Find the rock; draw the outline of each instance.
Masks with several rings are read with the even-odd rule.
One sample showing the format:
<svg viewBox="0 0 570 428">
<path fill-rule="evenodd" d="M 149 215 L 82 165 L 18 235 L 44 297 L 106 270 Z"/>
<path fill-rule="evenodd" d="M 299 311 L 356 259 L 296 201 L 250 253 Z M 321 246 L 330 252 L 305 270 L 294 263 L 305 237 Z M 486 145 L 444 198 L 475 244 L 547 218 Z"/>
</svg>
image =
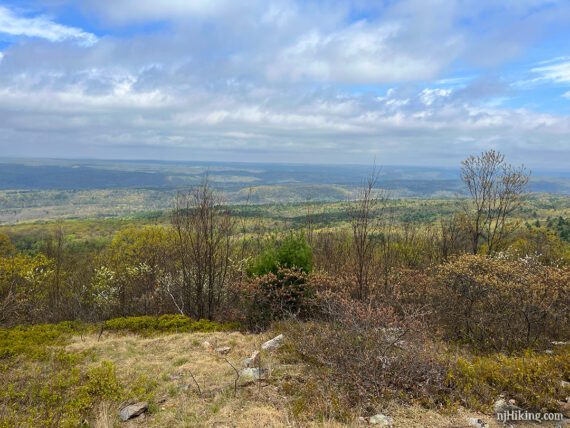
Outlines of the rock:
<svg viewBox="0 0 570 428">
<path fill-rule="evenodd" d="M 570 389 L 570 382 L 562 380 L 560 383 L 561 388 L 566 389 Z"/>
<path fill-rule="evenodd" d="M 170 376 L 169 374 L 169 379 L 173 381 L 175 380 L 179 380 L 183 377 L 182 376 L 181 374 L 171 374 Z"/>
<path fill-rule="evenodd" d="M 570 418 L 570 402 L 566 401 L 567 402 L 560 402 L 559 404 L 560 408 L 560 412 L 564 415 L 564 417 Z"/>
<path fill-rule="evenodd" d="M 244 367 L 249 368 L 257 367 L 259 366 L 260 358 L 260 352 L 256 350 L 257 351 L 254 351 L 250 357 L 244 359 L 243 362 Z"/>
<path fill-rule="evenodd" d="M 472 417 L 467 420 L 469 426 L 477 428 L 485 428 L 489 427 L 488 423 L 487 423 L 481 419 Z"/>
<path fill-rule="evenodd" d="M 282 344 L 284 337 L 282 333 L 274 338 L 262 344 L 261 348 L 264 350 L 273 350 L 279 348 Z"/>
<path fill-rule="evenodd" d="M 555 341 L 551 342 L 553 345 L 558 346 L 562 346 L 569 345 L 570 343 L 570 341 Z"/>
<path fill-rule="evenodd" d="M 549 355 L 553 355 L 554 353 L 554 351 L 550 349 L 548 349 L 544 351 L 545 353 Z"/>
<path fill-rule="evenodd" d="M 494 404 L 494 413 L 496 414 L 503 413 L 509 411 L 521 410 L 520 407 L 519 407 L 514 404 L 514 400 L 508 401 L 501 397 Z"/>
<path fill-rule="evenodd" d="M 126 406 L 120 410 L 119 414 L 121 421 L 125 421 L 143 414 L 148 408 L 148 402 L 139 402 L 134 404 Z"/>
<path fill-rule="evenodd" d="M 223 346 L 225 347 L 220 347 L 215 349 L 215 352 L 220 353 L 218 354 L 224 355 L 228 354 L 231 350 L 231 347 L 227 346 Z"/>
<path fill-rule="evenodd" d="M 362 424 L 366 423 L 366 419 L 364 417 L 360 416 L 358 419 L 359 423 L 364 423 Z"/>
<path fill-rule="evenodd" d="M 369 423 L 373 425 L 377 425 L 385 427 L 391 427 L 393 423 L 393 421 L 391 417 L 381 414 L 377 414 L 375 415 L 370 417 L 369 419 Z"/>
<path fill-rule="evenodd" d="M 205 340 L 202 344 L 202 345 L 205 349 L 212 350 L 213 348 L 212 344 L 210 342 L 206 341 Z"/>
<path fill-rule="evenodd" d="M 253 381 L 258 380 L 265 379 L 267 373 L 266 369 L 258 368 L 245 368 L 240 371 L 240 377 L 247 381 Z"/>
</svg>

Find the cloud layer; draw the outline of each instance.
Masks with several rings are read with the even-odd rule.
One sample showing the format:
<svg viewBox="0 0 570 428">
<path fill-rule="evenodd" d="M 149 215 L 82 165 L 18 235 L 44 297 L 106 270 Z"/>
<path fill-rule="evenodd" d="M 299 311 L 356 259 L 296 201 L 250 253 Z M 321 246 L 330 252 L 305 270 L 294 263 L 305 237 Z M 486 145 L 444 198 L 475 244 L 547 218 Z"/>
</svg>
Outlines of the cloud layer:
<svg viewBox="0 0 570 428">
<path fill-rule="evenodd" d="M 492 147 L 505 151 L 513 160 L 541 167 L 564 168 L 563 158 L 570 153 L 570 112 L 567 108 L 570 77 L 566 53 L 558 50 L 547 58 L 530 57 L 532 48 L 557 39 L 568 23 L 569 6 L 566 2 L 550 0 L 505 1 L 500 8 L 495 1 L 402 0 L 397 2 L 335 1 L 298 2 L 281 0 L 236 2 L 223 0 L 189 2 L 180 1 L 117 0 L 113 3 L 88 0 L 78 9 L 66 0 L 57 0 L 24 15 L 0 4 L 0 33 L 10 37 L 0 56 L 0 148 L 6 156 L 34 155 L 39 156 L 205 159 L 308 162 L 370 162 L 375 157 L 382 163 L 453 165 L 468 154 Z M 520 100 L 532 90 L 540 91 L 546 84 L 556 88 L 557 109 L 549 108 L 549 100 L 538 99 L 539 105 Z M 90 31 L 58 23 L 56 17 L 72 10 L 78 16 L 89 17 Z M 512 61 L 527 64 L 512 71 Z"/>
</svg>

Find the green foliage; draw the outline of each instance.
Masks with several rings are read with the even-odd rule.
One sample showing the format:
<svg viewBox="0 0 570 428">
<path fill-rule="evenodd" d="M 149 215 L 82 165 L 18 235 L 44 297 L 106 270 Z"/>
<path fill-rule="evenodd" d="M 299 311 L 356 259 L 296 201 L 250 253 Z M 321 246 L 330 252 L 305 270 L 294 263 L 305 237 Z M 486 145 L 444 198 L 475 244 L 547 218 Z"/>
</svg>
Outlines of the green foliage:
<svg viewBox="0 0 570 428">
<path fill-rule="evenodd" d="M 485 411 L 490 410 L 492 404 L 500 394 L 516 400 L 518 406 L 528 410 L 545 411 L 558 411 L 559 404 L 555 398 L 565 396 L 561 388 L 561 381 L 570 378 L 570 347 L 566 349 L 561 350 L 555 355 L 542 355 L 529 351 L 517 356 L 509 356 L 498 354 L 469 358 L 459 358 L 449 375 L 449 380 L 459 399 L 469 407 Z"/>
<path fill-rule="evenodd" d="M 116 377 L 115 367 L 112 362 L 107 361 L 103 361 L 100 366 L 93 367 L 86 372 L 86 382 L 81 391 L 85 393 L 91 398 L 101 400 L 118 400 L 122 395 L 123 391 Z"/>
<path fill-rule="evenodd" d="M 254 260 L 248 269 L 248 276 L 262 276 L 271 273 L 276 274 L 280 268 L 293 269 L 298 269 L 303 272 L 308 273 L 312 270 L 313 262 L 312 250 L 303 234 L 299 233 L 298 234 L 290 233 L 283 241 L 270 247 Z"/>
<path fill-rule="evenodd" d="M 10 329 L 0 328 L 0 360 L 21 355 L 37 359 L 46 359 L 50 354 L 49 347 L 56 346 L 61 346 L 65 344 L 70 336 L 82 331 L 86 328 L 78 323 L 66 322 L 56 324 L 49 324 L 26 326 L 18 326 Z"/>
<path fill-rule="evenodd" d="M 241 291 L 245 301 L 246 323 L 250 330 L 261 330 L 269 327 L 272 321 L 294 316 L 303 317 L 308 309 L 310 298 L 314 296 L 314 290 L 309 281 L 307 274 L 298 270 L 280 268 L 276 274 L 271 273 L 251 279 Z"/>
<path fill-rule="evenodd" d="M 148 316 L 115 318 L 104 322 L 104 329 L 110 331 L 125 331 L 143 334 L 186 332 L 205 332 L 228 331 L 238 329 L 239 325 L 235 323 L 220 323 L 203 319 L 196 321 L 184 315 L 164 315 L 157 317 Z"/>
<path fill-rule="evenodd" d="M 0 233 L 0 257 L 10 256 L 14 254 L 16 250 L 16 249 L 11 240 L 8 236 L 2 233 Z"/>
</svg>

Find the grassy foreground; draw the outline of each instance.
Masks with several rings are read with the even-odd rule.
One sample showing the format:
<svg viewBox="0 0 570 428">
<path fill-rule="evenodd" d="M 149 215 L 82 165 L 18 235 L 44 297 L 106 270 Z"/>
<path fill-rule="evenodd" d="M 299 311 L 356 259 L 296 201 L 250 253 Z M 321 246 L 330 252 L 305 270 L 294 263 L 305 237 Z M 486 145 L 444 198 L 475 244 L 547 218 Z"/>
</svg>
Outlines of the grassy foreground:
<svg viewBox="0 0 570 428">
<path fill-rule="evenodd" d="M 309 426 L 362 426 L 361 415 L 356 410 L 341 421 L 328 416 L 327 407 L 336 403 L 323 401 L 313 408 L 314 400 L 327 396 L 324 385 L 315 384 L 317 369 L 297 357 L 290 343 L 274 352 L 262 351 L 261 366 L 267 369 L 267 379 L 255 383 L 235 374 L 243 366 L 241 361 L 277 332 L 261 334 L 244 334 L 235 330 L 235 325 L 203 321 L 196 322 L 180 316 L 121 318 L 107 321 L 102 332 L 99 325 L 85 325 L 69 323 L 0 329 L 0 374 L 3 386 L 0 392 L 0 427 L 94 426 L 98 427 L 131 426 L 163 427 L 168 426 L 196 427 Z M 394 426 L 411 427 L 464 427 L 468 417 L 481 417 L 495 427 L 494 418 L 455 405 L 440 409 L 426 409 L 417 405 L 392 402 L 377 410 L 393 416 Z M 147 400 L 149 408 L 144 416 L 122 423 L 117 414 L 122 405 Z M 482 382 L 489 375 L 479 360 Z M 230 346 L 229 353 L 222 355 L 215 348 Z M 544 366 L 547 357 L 541 356 L 540 362 Z M 477 377 L 469 381 L 477 387 Z"/>
</svg>

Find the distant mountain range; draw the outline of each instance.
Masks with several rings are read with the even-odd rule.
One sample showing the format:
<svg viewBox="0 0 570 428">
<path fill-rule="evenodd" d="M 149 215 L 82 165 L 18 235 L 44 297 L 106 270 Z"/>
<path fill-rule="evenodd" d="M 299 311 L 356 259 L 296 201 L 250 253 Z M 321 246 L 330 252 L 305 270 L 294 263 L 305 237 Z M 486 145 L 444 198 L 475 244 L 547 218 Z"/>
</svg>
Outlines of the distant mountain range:
<svg viewBox="0 0 570 428">
<path fill-rule="evenodd" d="M 372 167 L 360 165 L 319 165 L 201 162 L 72 160 L 33 159 L 0 159 L 0 190 L 83 190 L 106 189 L 174 189 L 186 188 L 200 181 L 206 173 L 215 186 L 238 199 L 244 194 L 244 189 L 254 189 L 251 193 L 262 201 L 264 193 L 271 193 L 271 200 L 279 199 L 278 193 L 302 192 L 310 199 L 332 200 L 346 198 L 346 194 L 357 188 L 370 173 Z M 389 190 L 395 197 L 450 197 L 463 194 L 464 188 L 460 180 L 458 168 L 417 167 L 403 166 L 379 166 L 379 186 Z M 534 173 L 529 187 L 531 191 L 570 195 L 570 173 Z"/>
</svg>

